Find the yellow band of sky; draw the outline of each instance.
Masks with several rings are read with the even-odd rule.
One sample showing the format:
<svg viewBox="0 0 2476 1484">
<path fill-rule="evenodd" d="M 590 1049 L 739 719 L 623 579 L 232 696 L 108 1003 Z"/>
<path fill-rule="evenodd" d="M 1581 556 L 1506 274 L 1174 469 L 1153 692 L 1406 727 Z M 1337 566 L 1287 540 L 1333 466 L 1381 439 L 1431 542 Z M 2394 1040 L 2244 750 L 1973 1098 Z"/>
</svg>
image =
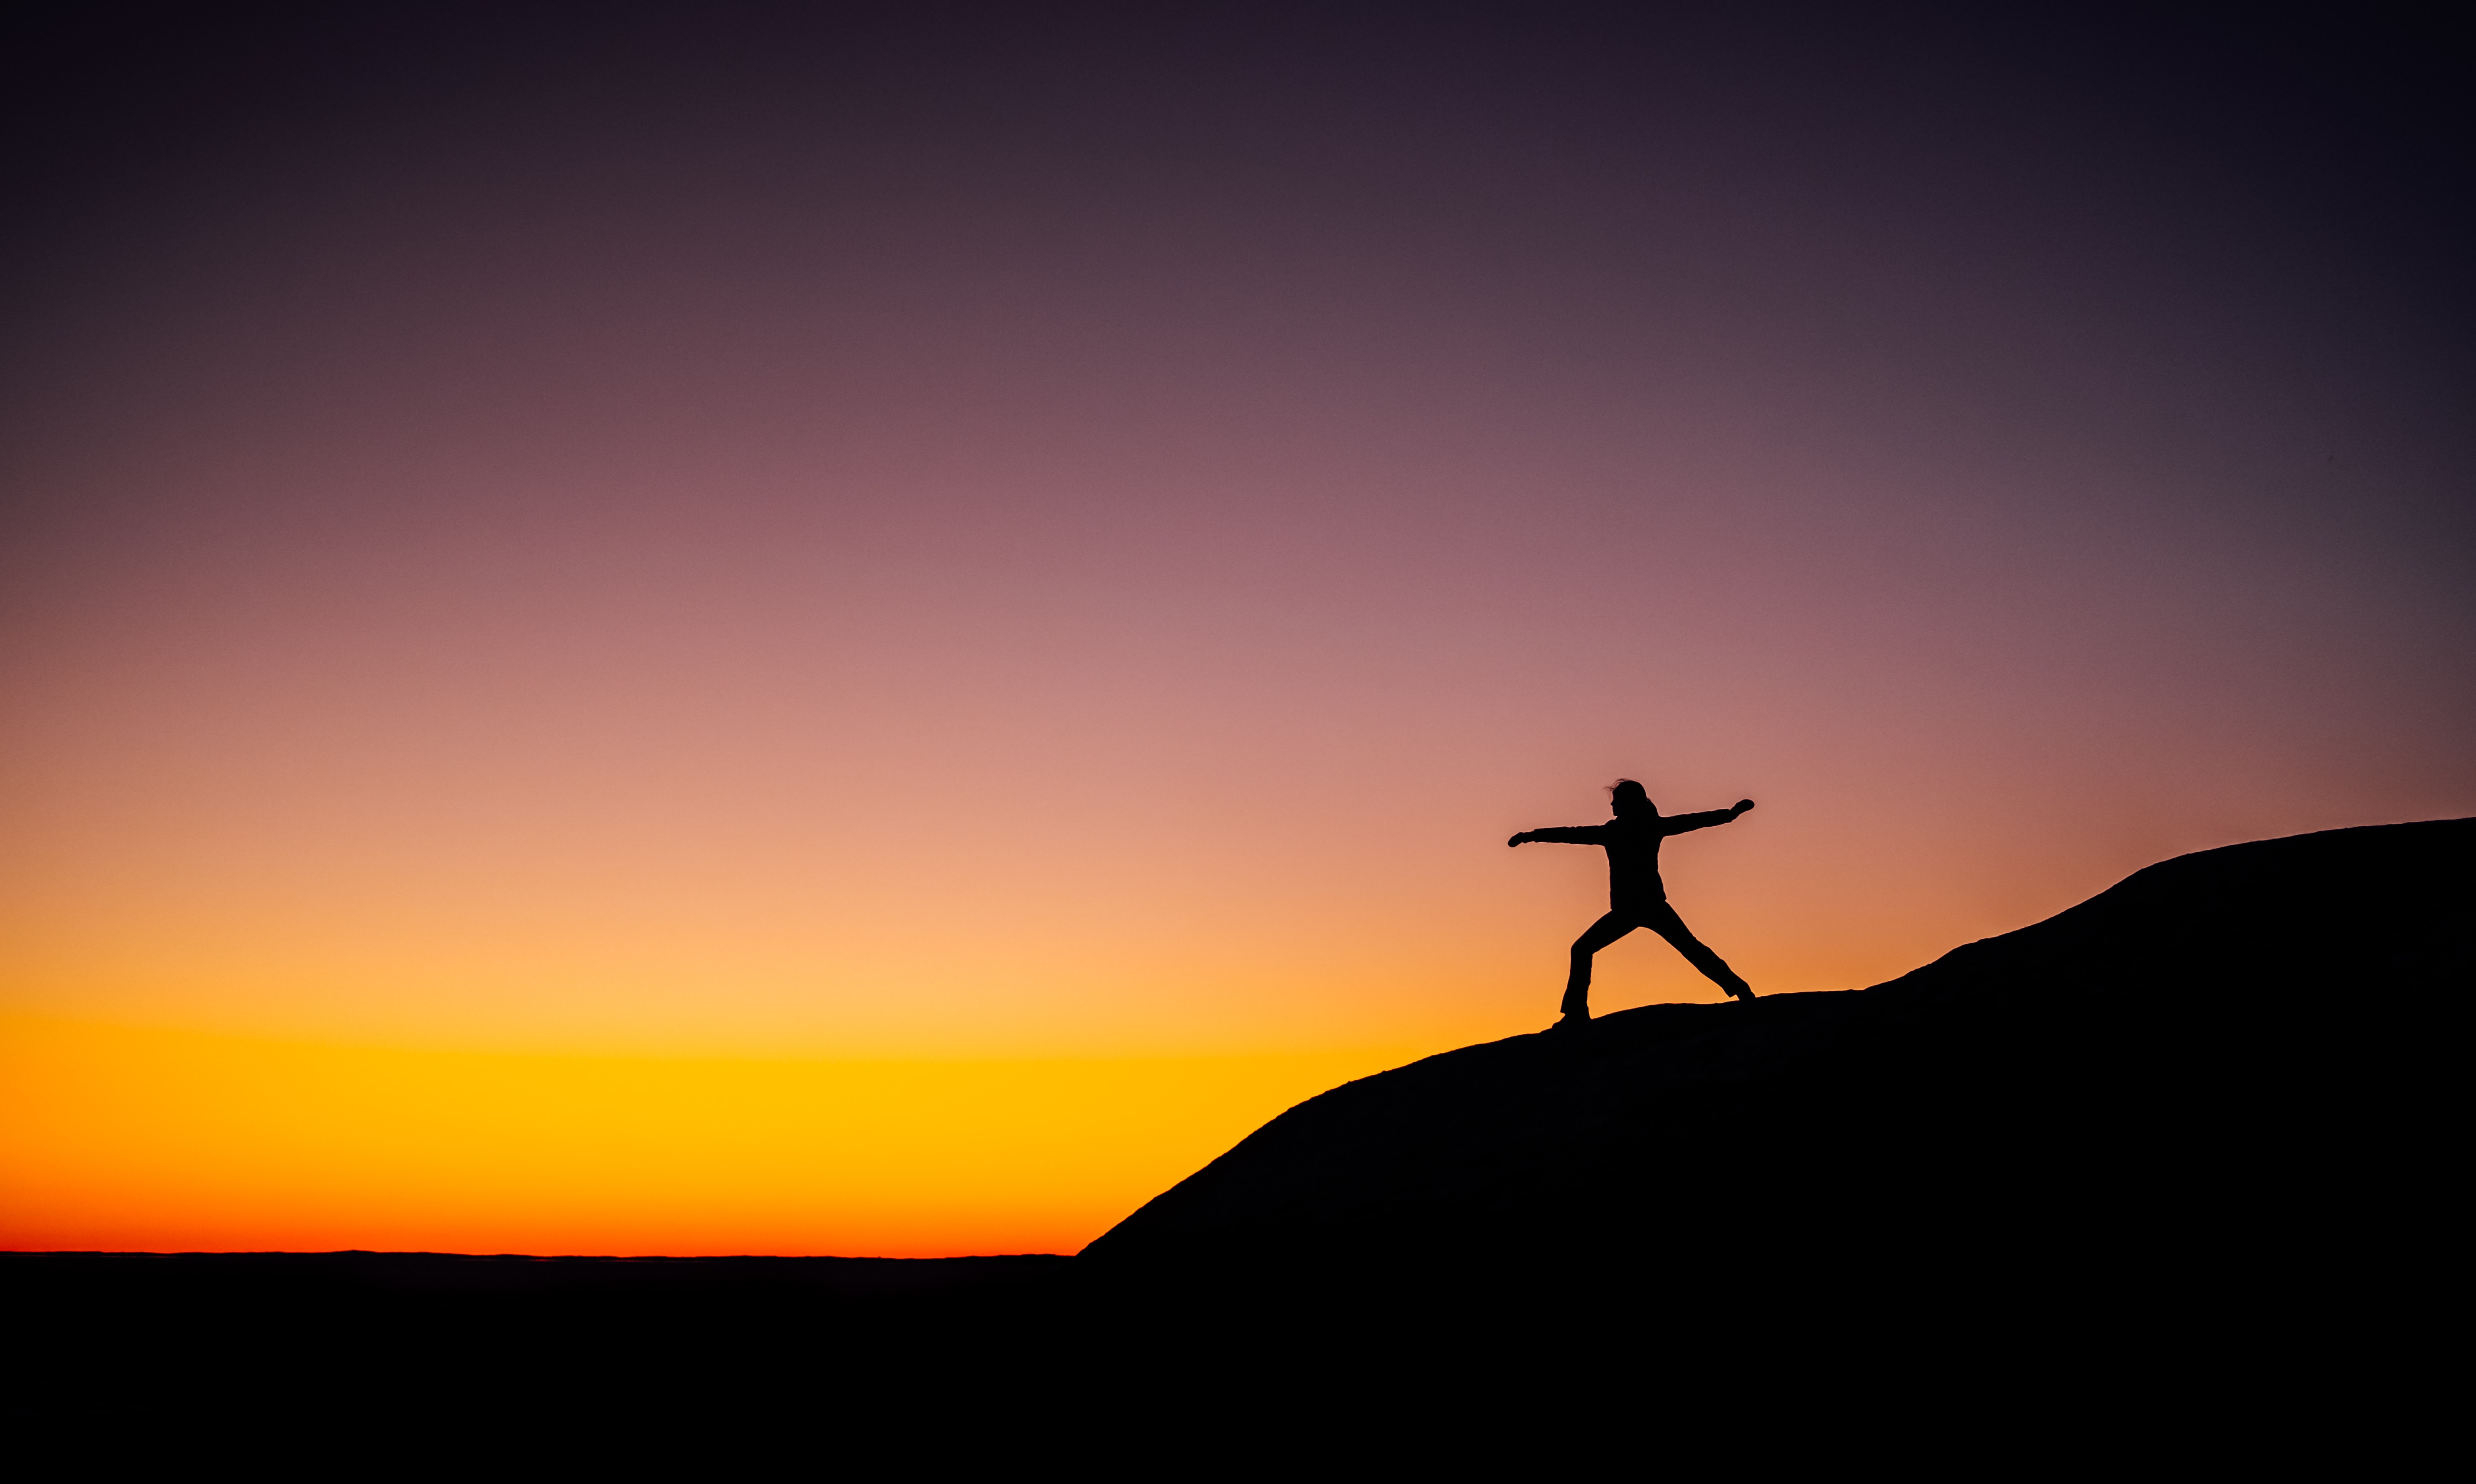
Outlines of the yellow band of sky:
<svg viewBox="0 0 2476 1484">
<path fill-rule="evenodd" d="M 319 1044 L 9 1016 L 0 1020 L 0 1245 L 21 1249 L 430 1249 L 470 1251 L 932 1255 L 1001 1251 L 1071 1251 L 1286 1107 L 1340 1082 L 1409 1059 L 1401 1049 L 1282 1055 L 1019 1060 L 820 1060 L 459 1052 Z"/>
</svg>

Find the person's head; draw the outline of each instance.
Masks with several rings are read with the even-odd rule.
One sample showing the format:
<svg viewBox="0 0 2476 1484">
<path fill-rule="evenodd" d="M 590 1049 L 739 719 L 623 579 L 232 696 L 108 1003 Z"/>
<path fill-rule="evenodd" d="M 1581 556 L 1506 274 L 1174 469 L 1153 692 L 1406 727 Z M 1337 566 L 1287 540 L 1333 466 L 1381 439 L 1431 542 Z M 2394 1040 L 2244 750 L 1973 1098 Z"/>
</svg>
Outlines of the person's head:
<svg viewBox="0 0 2476 1484">
<path fill-rule="evenodd" d="M 1612 811 L 1620 817 L 1637 813 L 1655 815 L 1657 811 L 1642 783 L 1629 779 L 1621 779 L 1610 788 Z"/>
</svg>

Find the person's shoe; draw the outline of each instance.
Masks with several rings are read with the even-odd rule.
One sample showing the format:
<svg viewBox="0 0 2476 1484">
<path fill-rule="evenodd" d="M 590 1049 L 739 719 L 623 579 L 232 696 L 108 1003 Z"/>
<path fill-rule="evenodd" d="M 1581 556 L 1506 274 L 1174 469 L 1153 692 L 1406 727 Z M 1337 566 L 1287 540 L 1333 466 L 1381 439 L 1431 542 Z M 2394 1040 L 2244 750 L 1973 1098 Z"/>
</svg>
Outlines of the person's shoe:
<svg viewBox="0 0 2476 1484">
<path fill-rule="evenodd" d="M 1587 1010 L 1567 1011 L 1548 1028 L 1552 1031 L 1566 1031 L 1587 1027 L 1591 1022 L 1591 1016 Z"/>
<path fill-rule="evenodd" d="M 1739 989 L 1729 991 L 1731 998 L 1741 1002 L 1751 1003 L 1756 998 L 1755 993 L 1748 984 Z"/>
</svg>

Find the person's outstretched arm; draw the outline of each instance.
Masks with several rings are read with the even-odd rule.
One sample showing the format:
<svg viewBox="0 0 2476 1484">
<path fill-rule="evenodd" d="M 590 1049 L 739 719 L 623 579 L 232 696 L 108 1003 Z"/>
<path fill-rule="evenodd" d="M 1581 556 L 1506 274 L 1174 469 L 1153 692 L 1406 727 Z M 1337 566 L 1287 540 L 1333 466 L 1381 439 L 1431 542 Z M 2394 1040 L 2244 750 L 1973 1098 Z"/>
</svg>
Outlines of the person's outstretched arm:
<svg viewBox="0 0 2476 1484">
<path fill-rule="evenodd" d="M 1662 833 L 1671 835 L 1732 822 L 1745 812 L 1755 806 L 1753 801 L 1747 799 L 1740 801 L 1729 808 L 1690 814 L 1664 817 L 1662 821 Z"/>
<path fill-rule="evenodd" d="M 1525 843 L 1570 843 L 1595 845 L 1603 843 L 1603 826 L 1554 828 L 1525 831 L 1512 836 L 1507 843 L 1509 848 Z"/>
</svg>

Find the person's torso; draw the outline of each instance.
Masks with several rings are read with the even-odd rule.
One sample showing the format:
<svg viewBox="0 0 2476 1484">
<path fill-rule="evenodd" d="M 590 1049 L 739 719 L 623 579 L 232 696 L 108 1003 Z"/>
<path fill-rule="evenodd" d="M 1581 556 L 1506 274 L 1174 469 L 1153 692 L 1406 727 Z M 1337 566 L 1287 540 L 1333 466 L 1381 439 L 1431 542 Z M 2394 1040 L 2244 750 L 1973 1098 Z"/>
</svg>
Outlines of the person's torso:
<svg viewBox="0 0 2476 1484">
<path fill-rule="evenodd" d="M 1657 903 L 1665 901 L 1664 885 L 1659 875 L 1658 856 L 1660 842 L 1665 836 L 1659 817 L 1639 815 L 1616 819 L 1604 828 L 1603 844 L 1608 857 L 1611 905 L 1618 908 L 1632 903 Z"/>
</svg>

